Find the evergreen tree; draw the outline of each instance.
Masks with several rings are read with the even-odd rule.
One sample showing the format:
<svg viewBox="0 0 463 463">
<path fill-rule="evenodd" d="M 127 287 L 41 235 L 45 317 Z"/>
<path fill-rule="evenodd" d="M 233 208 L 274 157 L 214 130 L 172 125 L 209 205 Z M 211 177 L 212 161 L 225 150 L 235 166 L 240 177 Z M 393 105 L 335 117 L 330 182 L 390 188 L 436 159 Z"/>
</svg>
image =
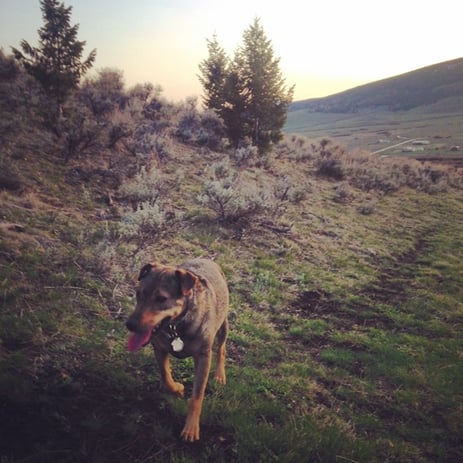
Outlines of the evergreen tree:
<svg viewBox="0 0 463 463">
<path fill-rule="evenodd" d="M 279 141 L 282 136 L 282 129 L 286 120 L 288 106 L 292 100 L 293 87 L 287 90 L 285 86 L 285 82 L 279 67 L 279 58 L 275 58 L 271 42 L 266 35 L 257 17 L 253 23 L 243 34 L 243 45 L 235 54 L 236 65 L 244 92 L 246 110 L 244 115 L 246 131 L 246 135 L 251 138 L 253 145 L 258 147 L 260 151 L 265 151 L 271 143 Z"/>
<path fill-rule="evenodd" d="M 246 90 L 243 86 L 243 82 L 240 78 L 240 74 L 235 61 L 230 66 L 224 86 L 224 103 L 222 109 L 218 112 L 224 122 L 225 128 L 228 138 L 235 148 L 246 139 L 249 131 L 246 122 L 247 107 L 245 98 Z"/>
<path fill-rule="evenodd" d="M 199 66 L 201 73 L 199 79 L 202 84 L 204 89 L 203 102 L 205 108 L 214 110 L 221 118 L 224 122 L 226 133 L 231 142 L 236 146 L 243 137 L 242 118 L 241 116 L 244 109 L 241 85 L 238 74 L 233 67 L 223 48 L 219 44 L 215 33 L 212 40 L 207 40 L 207 45 L 209 53 L 208 58 L 201 62 Z"/>
<path fill-rule="evenodd" d="M 215 109 L 224 121 L 230 141 L 235 145 L 245 139 L 251 140 L 253 145 L 258 147 L 260 152 L 265 152 L 271 144 L 281 140 L 282 130 L 286 120 L 288 106 L 292 100 L 293 88 L 287 89 L 279 65 L 279 59 L 275 58 L 271 42 L 266 36 L 258 18 L 253 23 L 243 34 L 243 44 L 235 53 L 233 61 L 229 62 L 223 50 L 218 44 L 216 36 L 208 42 L 209 58 L 200 64 L 201 78 L 205 94 L 204 101 L 206 107 Z"/>
<path fill-rule="evenodd" d="M 34 77 L 41 85 L 46 95 L 54 100 L 55 106 L 51 114 L 55 121 L 61 114 L 63 105 L 69 95 L 78 85 L 81 77 L 92 66 L 96 56 L 96 50 L 92 50 L 85 60 L 81 60 L 82 55 L 86 42 L 77 40 L 77 36 L 79 25 L 71 26 L 70 22 L 72 7 L 66 7 L 57 0 L 40 0 L 42 15 L 44 26 L 39 29 L 39 47 L 32 47 L 25 39 L 21 43 L 22 52 L 13 48 L 14 57 L 23 64 L 26 71 Z"/>
<path fill-rule="evenodd" d="M 199 68 L 201 73 L 199 79 L 204 88 L 203 104 L 206 108 L 216 110 L 220 112 L 224 104 L 224 88 L 227 76 L 228 59 L 224 50 L 218 43 L 216 33 L 211 40 L 206 39 L 209 57 L 201 62 Z"/>
</svg>

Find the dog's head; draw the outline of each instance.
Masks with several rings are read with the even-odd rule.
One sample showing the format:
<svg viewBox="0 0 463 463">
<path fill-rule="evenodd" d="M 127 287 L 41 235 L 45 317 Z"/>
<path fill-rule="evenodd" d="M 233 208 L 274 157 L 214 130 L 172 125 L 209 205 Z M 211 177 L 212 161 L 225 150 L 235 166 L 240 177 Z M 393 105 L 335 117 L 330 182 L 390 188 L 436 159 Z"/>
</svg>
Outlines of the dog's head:
<svg viewBox="0 0 463 463">
<path fill-rule="evenodd" d="M 174 321 L 184 310 L 185 298 L 189 297 L 198 279 L 195 275 L 184 269 L 156 264 L 147 264 L 141 270 L 138 278 L 139 282 L 136 293 L 136 308 L 126 322 L 127 329 L 132 332 L 128 342 L 129 350 L 136 351 L 149 342 L 152 334 L 167 317 Z"/>
</svg>

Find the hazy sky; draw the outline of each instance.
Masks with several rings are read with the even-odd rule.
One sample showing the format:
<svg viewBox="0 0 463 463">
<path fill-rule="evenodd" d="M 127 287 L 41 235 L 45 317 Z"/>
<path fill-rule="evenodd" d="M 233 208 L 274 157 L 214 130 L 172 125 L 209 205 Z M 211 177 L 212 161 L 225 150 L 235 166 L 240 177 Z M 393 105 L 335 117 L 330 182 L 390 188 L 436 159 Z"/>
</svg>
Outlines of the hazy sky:
<svg viewBox="0 0 463 463">
<path fill-rule="evenodd" d="M 160 84 L 167 99 L 178 100 L 201 93 L 201 86 L 197 77 L 199 64 L 207 55 L 206 40 L 216 33 L 219 42 L 231 57 L 242 41 L 242 35 L 256 16 L 261 17 L 261 24 L 272 43 L 276 58 L 281 57 L 280 67 L 288 85 L 295 84 L 295 100 L 328 95 L 365 83 L 399 74 L 429 65 L 463 56 L 463 42 L 461 38 L 461 0 L 284 0 L 278 1 L 260 0 L 64 0 L 66 6 L 73 6 L 71 24 L 80 24 L 78 39 L 87 41 L 87 52 L 96 47 L 97 55 L 94 70 L 109 67 L 123 71 L 127 86 L 145 82 Z M 7 54 L 11 52 L 10 46 L 19 47 L 20 39 L 25 39 L 32 45 L 36 45 L 38 40 L 37 31 L 43 24 L 38 0 L 0 0 L 0 45 Z"/>
</svg>

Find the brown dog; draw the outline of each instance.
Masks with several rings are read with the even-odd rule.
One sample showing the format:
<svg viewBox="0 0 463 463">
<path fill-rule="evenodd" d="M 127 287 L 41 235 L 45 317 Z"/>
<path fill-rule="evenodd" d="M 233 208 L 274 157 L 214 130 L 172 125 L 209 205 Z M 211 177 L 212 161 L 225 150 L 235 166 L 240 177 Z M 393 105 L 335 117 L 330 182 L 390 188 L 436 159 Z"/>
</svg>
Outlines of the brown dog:
<svg viewBox="0 0 463 463">
<path fill-rule="evenodd" d="M 225 384 L 225 344 L 228 332 L 228 323 L 227 319 L 229 298 L 228 288 L 223 274 L 219 266 L 210 260 L 194 259 L 183 264 L 176 268 L 153 263 L 145 265 L 141 270 L 138 280 L 140 281 L 136 294 L 137 302 L 135 310 L 127 320 L 126 326 L 132 333 L 128 342 L 129 351 L 136 351 L 148 343 L 152 343 L 160 370 L 163 386 L 172 393 L 183 397 L 184 386 L 172 379 L 168 353 L 180 358 L 192 356 L 194 360 L 194 382 L 185 425 L 181 434 L 184 440 L 192 442 L 199 439 L 199 423 L 203 400 L 210 370 L 213 341 L 217 337 L 217 358 L 215 379 L 218 383 Z"/>
</svg>

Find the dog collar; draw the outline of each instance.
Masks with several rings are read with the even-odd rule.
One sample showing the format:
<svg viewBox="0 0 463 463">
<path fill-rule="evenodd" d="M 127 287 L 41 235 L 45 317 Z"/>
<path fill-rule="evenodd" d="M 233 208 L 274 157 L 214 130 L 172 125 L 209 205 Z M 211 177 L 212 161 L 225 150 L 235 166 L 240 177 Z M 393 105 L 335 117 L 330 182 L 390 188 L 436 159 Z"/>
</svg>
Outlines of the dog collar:
<svg viewBox="0 0 463 463">
<path fill-rule="evenodd" d="M 182 332 L 181 328 L 185 320 L 184 320 L 188 312 L 188 308 L 189 302 L 188 298 L 185 298 L 184 303 L 183 309 L 179 317 L 174 320 L 167 319 L 163 321 L 161 326 L 161 330 L 166 337 L 174 353 L 178 353 L 182 351 L 184 347 L 184 342 L 181 336 Z"/>
<path fill-rule="evenodd" d="M 161 328 L 158 332 L 162 333 L 171 345 L 174 352 L 180 352 L 183 348 L 183 341 L 181 338 L 181 326 L 183 323 L 183 316 L 182 319 L 177 318 L 174 322 L 167 319 L 162 323 Z"/>
<path fill-rule="evenodd" d="M 178 353 L 182 351 L 184 347 L 184 342 L 181 337 L 182 331 L 181 326 L 182 328 L 187 311 L 187 301 L 185 301 L 185 305 L 181 315 L 174 320 L 166 319 L 162 327 L 162 331 L 165 335 L 174 353 Z"/>
<path fill-rule="evenodd" d="M 170 336 L 172 336 L 172 340 L 170 343 L 172 348 L 174 352 L 180 352 L 183 350 L 184 344 L 183 340 L 182 340 L 177 331 L 177 329 L 176 325 L 170 323 L 169 328 L 171 332 Z"/>
</svg>

